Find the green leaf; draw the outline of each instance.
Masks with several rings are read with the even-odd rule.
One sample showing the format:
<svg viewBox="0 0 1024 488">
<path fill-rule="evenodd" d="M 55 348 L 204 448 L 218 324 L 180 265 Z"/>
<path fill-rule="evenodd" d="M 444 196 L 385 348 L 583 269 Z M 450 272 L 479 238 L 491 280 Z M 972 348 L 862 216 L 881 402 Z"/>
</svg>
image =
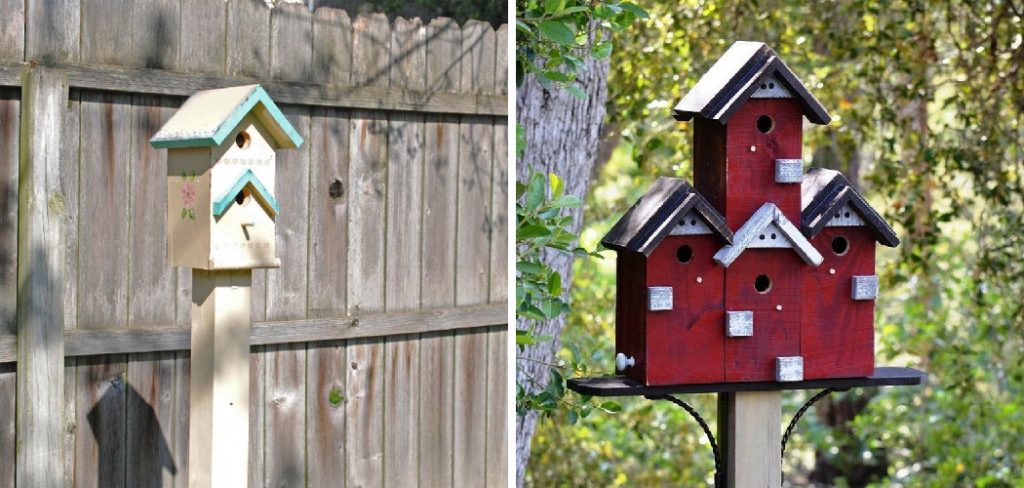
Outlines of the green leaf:
<svg viewBox="0 0 1024 488">
<path fill-rule="evenodd" d="M 612 52 L 612 43 L 608 41 L 602 41 L 597 43 L 592 47 L 591 52 L 591 56 L 595 59 L 602 59 L 606 58 L 610 56 Z"/>
<path fill-rule="evenodd" d="M 581 199 L 574 195 L 564 195 L 550 202 L 550 206 L 557 208 L 574 208 L 579 207 L 582 203 Z"/>
<path fill-rule="evenodd" d="M 523 152 L 526 147 L 525 130 L 517 121 L 516 126 L 516 136 L 515 140 L 516 148 L 516 157 L 517 159 L 522 157 Z M 518 187 L 518 181 L 517 183 L 517 189 Z"/>
<path fill-rule="evenodd" d="M 548 279 L 547 285 L 548 291 L 551 295 L 558 296 L 562 294 L 562 280 L 560 274 L 556 272 L 552 272 Z"/>
<path fill-rule="evenodd" d="M 599 408 L 609 413 L 618 413 L 622 411 L 622 407 L 619 403 L 612 401 L 608 401 L 601 404 Z"/>
<path fill-rule="evenodd" d="M 627 2 L 623 2 L 618 5 L 624 10 L 633 13 L 636 17 L 645 19 L 650 17 L 649 16 L 648 12 L 642 8 L 634 4 Z"/>
<path fill-rule="evenodd" d="M 577 422 L 579 418 L 579 414 L 573 410 L 569 410 L 567 414 L 569 423 L 571 425 L 575 425 Z"/>
<path fill-rule="evenodd" d="M 529 179 L 526 205 L 529 210 L 535 210 L 543 203 L 545 195 L 544 177 L 539 174 L 535 174 Z"/>
<path fill-rule="evenodd" d="M 584 100 L 587 99 L 587 96 L 578 83 L 574 83 L 564 87 L 572 96 L 580 100 Z"/>
<path fill-rule="evenodd" d="M 566 5 L 566 0 L 547 0 L 545 4 L 545 14 L 555 14 L 560 12 L 564 10 Z"/>
<path fill-rule="evenodd" d="M 556 199 L 562 195 L 564 191 L 564 180 L 555 173 L 549 173 L 548 177 L 549 181 L 549 185 L 551 189 L 551 197 Z"/>
<path fill-rule="evenodd" d="M 573 30 L 566 26 L 563 22 L 549 20 L 537 23 L 537 27 L 542 37 L 562 45 L 569 46 L 575 45 L 575 34 Z"/>
<path fill-rule="evenodd" d="M 526 239 L 549 236 L 552 234 L 551 230 L 546 227 L 539 225 L 529 225 L 517 229 L 517 239 Z"/>
</svg>

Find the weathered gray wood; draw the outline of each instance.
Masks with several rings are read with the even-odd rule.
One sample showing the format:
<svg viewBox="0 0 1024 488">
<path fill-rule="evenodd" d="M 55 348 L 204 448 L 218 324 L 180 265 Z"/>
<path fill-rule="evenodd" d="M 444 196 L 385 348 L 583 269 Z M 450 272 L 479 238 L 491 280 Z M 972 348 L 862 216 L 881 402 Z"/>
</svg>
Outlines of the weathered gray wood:
<svg viewBox="0 0 1024 488">
<path fill-rule="evenodd" d="M 384 433 L 383 478 L 384 486 L 397 486 L 410 484 L 410 474 L 417 471 L 419 464 L 419 450 L 414 447 L 419 445 L 419 406 L 423 401 L 420 395 L 419 382 L 419 335 L 403 335 L 386 338 L 385 350 L 384 379 Z M 430 415 L 444 415 L 442 411 L 433 410 Z M 427 403 L 433 403 L 435 399 L 427 399 Z"/>
<path fill-rule="evenodd" d="M 0 395 L 0 488 L 15 488 L 15 465 L 16 453 L 15 434 L 16 400 L 13 394 Z M 0 368 L 0 392 L 12 392 L 16 390 L 16 369 L 14 364 L 2 364 Z"/>
<path fill-rule="evenodd" d="M 346 471 L 345 486 L 382 486 L 383 482 L 384 429 L 383 408 L 384 399 L 382 395 L 384 380 L 382 369 L 384 349 L 381 343 L 383 339 L 355 339 L 347 342 L 347 367 L 345 414 Z"/>
<path fill-rule="evenodd" d="M 308 453 L 308 486 L 344 486 L 345 472 L 345 447 L 346 374 L 349 368 L 344 341 L 328 341 L 310 345 L 307 355 L 306 400 L 306 427 L 305 431 Z"/>
<path fill-rule="evenodd" d="M 455 420 L 454 394 L 455 356 L 454 341 L 452 332 L 426 333 L 420 336 L 420 354 L 419 367 L 420 371 L 419 436 L 418 448 L 420 458 L 418 477 L 420 486 L 453 486 L 453 477 L 454 441 L 453 436 Z"/>
<path fill-rule="evenodd" d="M 263 406 L 266 410 L 264 433 L 265 480 L 266 486 L 306 486 L 306 434 L 305 430 L 306 410 L 306 344 L 287 344 L 267 347 L 266 356 L 266 395 Z M 314 455 L 311 462 L 319 462 Z"/>
<path fill-rule="evenodd" d="M 80 125 L 81 112 L 80 107 L 80 92 L 71 89 L 65 115 L 65 130 L 71 142 L 61 146 L 63 169 L 60 176 L 61 191 L 65 198 L 67 211 L 63 220 L 65 238 L 64 249 L 65 277 L 63 286 L 65 331 L 77 328 L 78 300 L 78 293 L 79 225 L 79 205 L 80 139 L 81 132 Z"/>
<path fill-rule="evenodd" d="M 25 23 L 29 27 L 25 33 L 25 59 L 41 61 L 78 61 L 79 55 L 81 13 L 80 0 L 26 0 Z"/>
<path fill-rule="evenodd" d="M 387 87 L 389 83 L 389 74 L 391 34 L 391 27 L 387 18 L 384 14 L 361 14 L 352 22 L 354 31 L 352 48 L 353 52 L 353 65 L 352 83 L 357 86 L 370 86 Z"/>
<path fill-rule="evenodd" d="M 175 488 L 188 488 L 188 470 L 189 418 L 190 396 L 189 388 L 190 382 L 190 357 L 188 351 L 176 351 L 175 355 L 174 370 L 174 382 L 173 386 L 174 396 L 172 427 L 173 438 L 172 457 L 178 471 L 171 486 Z"/>
<path fill-rule="evenodd" d="M 351 122 L 350 145 L 348 206 L 349 210 L 348 243 L 348 305 L 350 313 L 361 313 L 383 308 L 385 284 L 382 264 L 385 260 L 385 221 L 388 121 L 377 113 L 367 112 L 353 112 Z"/>
<path fill-rule="evenodd" d="M 423 92 L 426 86 L 426 29 L 419 18 L 407 19 L 399 17 L 394 22 L 390 41 L 391 61 L 389 68 L 390 86 L 406 88 Z"/>
<path fill-rule="evenodd" d="M 0 61 L 0 86 L 7 87 L 16 86 L 20 86 L 23 68 L 24 64 Z"/>
<path fill-rule="evenodd" d="M 350 83 L 352 39 L 352 26 L 348 15 L 345 11 L 326 7 L 320 7 L 315 10 L 313 18 L 313 68 L 312 79 L 315 83 L 348 85 Z"/>
<path fill-rule="evenodd" d="M 248 486 L 252 487 L 265 486 L 266 461 L 264 456 L 265 448 L 265 442 L 266 404 L 269 400 L 266 393 L 267 347 L 255 347 L 251 347 L 250 361 L 250 397 L 249 428 L 249 465 Z"/>
<path fill-rule="evenodd" d="M 53 461 L 62 459 L 63 443 L 62 431 L 64 328 L 61 290 L 64 277 L 62 215 L 67 204 L 60 190 L 61 161 L 59 148 L 65 138 L 63 109 L 68 99 L 67 79 L 60 73 L 41 68 L 26 71 L 23 82 L 20 127 L 21 132 L 18 219 L 17 356 L 19 364 L 17 379 L 17 485 L 23 486 L 57 487 L 63 483 L 63 472 Z"/>
<path fill-rule="evenodd" d="M 129 27 L 134 35 L 131 45 L 131 56 L 127 59 L 123 58 L 120 64 L 153 69 L 176 69 L 179 58 L 179 51 L 181 44 L 181 33 L 186 31 L 186 36 L 206 37 L 210 33 L 181 30 L 180 0 L 147 0 L 140 2 L 133 2 L 131 6 L 132 14 L 132 23 Z"/>
<path fill-rule="evenodd" d="M 462 30 L 453 19 L 440 17 L 432 20 L 427 28 L 428 53 L 428 61 L 426 66 L 427 80 L 426 88 L 429 93 L 435 93 L 458 92 L 461 86 L 461 62 Z"/>
<path fill-rule="evenodd" d="M 487 377 L 487 331 L 478 330 L 460 330 L 455 332 L 455 344 L 454 419 L 455 417 L 453 443 L 454 450 L 453 469 L 453 486 L 485 486 L 486 451 Z"/>
<path fill-rule="evenodd" d="M 507 324 L 490 328 L 487 334 L 487 378 L 486 382 L 487 398 L 486 437 L 486 486 L 503 486 L 507 484 L 508 468 L 508 405 L 510 400 L 508 354 L 510 346 Z"/>
<path fill-rule="evenodd" d="M 510 157 L 508 142 L 509 130 L 507 118 L 495 118 L 493 127 L 494 141 L 492 175 L 491 224 L 492 228 L 490 258 L 491 265 L 490 278 L 490 303 L 507 301 L 509 287 L 508 282 L 507 256 L 509 255 L 508 210 L 510 206 L 508 188 L 508 174 Z M 497 29 L 495 45 L 496 52 L 495 69 L 495 94 L 506 95 L 508 91 L 508 25 L 502 25 Z"/>
<path fill-rule="evenodd" d="M 119 0 L 88 0 L 81 3 L 81 61 L 85 63 L 105 65 L 116 65 L 139 66 L 139 60 L 134 48 L 137 42 L 146 37 L 133 30 L 133 9 Z"/>
<path fill-rule="evenodd" d="M 312 61 L 313 45 L 312 17 L 307 7 L 300 4 L 282 4 L 271 10 L 270 23 L 271 63 L 270 78 L 292 81 L 311 81 L 313 69 Z"/>
<path fill-rule="evenodd" d="M 62 412 L 64 416 L 63 429 L 64 429 L 63 442 L 64 449 L 63 456 L 63 487 L 74 487 L 75 466 L 76 450 L 75 452 L 77 425 L 77 381 L 78 377 L 77 370 L 78 358 L 64 358 L 64 407 Z"/>
<path fill-rule="evenodd" d="M 174 397 L 174 377 L 175 361 L 173 352 L 140 354 L 130 357 L 127 373 L 126 402 L 126 486 L 160 488 L 171 487 L 178 472 L 178 468 L 173 458 L 172 446 L 173 442 L 172 434 Z"/>
<path fill-rule="evenodd" d="M 0 90 L 0 335 L 16 334 L 17 246 L 18 190 L 20 115 L 21 106 L 20 91 L 16 89 L 4 88 Z"/>
<path fill-rule="evenodd" d="M 386 88 L 378 86 L 322 85 L 300 82 L 258 80 L 277 103 L 394 111 L 411 111 L 431 113 L 469 114 L 507 116 L 507 99 L 503 96 L 449 93 L 429 91 L 417 91 L 400 88 Z M 51 66 L 67 71 L 71 87 L 160 95 L 188 96 L 199 90 L 228 87 L 254 83 L 254 79 L 235 76 L 228 77 L 106 66 L 54 63 Z M 22 69 L 0 64 L 0 85 L 18 85 L 15 73 Z"/>
<path fill-rule="evenodd" d="M 227 5 L 227 26 L 226 43 L 227 47 L 226 72 L 229 76 L 239 76 L 257 78 L 265 76 L 270 66 L 270 45 L 269 24 L 270 10 L 263 0 L 228 0 Z"/>
<path fill-rule="evenodd" d="M 371 314 L 333 318 L 254 322 L 250 340 L 254 346 L 303 342 L 313 342 L 449 331 L 503 324 L 507 319 L 506 303 L 425 310 L 403 313 Z M 189 348 L 189 331 L 167 327 L 159 327 L 151 330 L 99 328 L 95 330 L 65 331 L 65 355 L 69 357 L 82 356 L 184 350 Z M 0 363 L 16 361 L 16 339 L 12 336 L 0 336 Z"/>
<path fill-rule="evenodd" d="M 3 14 L 0 18 L 0 59 L 21 61 L 24 55 L 25 27 L 25 0 L 0 0 L 0 10 Z M 4 486 L 1 481 L 0 486 Z"/>
<path fill-rule="evenodd" d="M 95 329 L 103 327 L 125 327 L 127 319 L 128 269 L 128 249 L 125 245 L 128 241 L 128 173 L 132 160 L 130 131 L 131 123 L 131 111 L 130 96 L 105 93 L 81 93 L 81 159 L 79 208 L 78 329 Z"/>
<path fill-rule="evenodd" d="M 308 250 L 309 302 L 308 316 L 316 318 L 345 316 L 347 310 L 347 290 L 348 200 L 347 195 L 351 189 L 348 178 L 350 121 L 346 113 L 334 109 L 314 108 L 308 143 L 310 154 L 310 179 L 309 198 L 310 226 Z"/>
<path fill-rule="evenodd" d="M 126 363 L 123 356 L 82 358 L 78 360 L 77 372 L 78 376 L 77 386 L 78 390 L 76 410 L 75 483 L 76 488 L 111 488 L 125 487 L 126 465 L 126 402 L 127 398 Z"/>
<path fill-rule="evenodd" d="M 181 32 L 180 45 L 176 66 L 179 70 L 191 73 L 202 73 L 220 75 L 225 74 L 226 56 L 226 45 L 227 2 L 212 2 L 205 0 L 181 0 L 180 13 Z"/>
<path fill-rule="evenodd" d="M 167 243 L 165 214 L 167 185 L 166 150 L 152 148 L 148 141 L 170 117 L 180 102 L 174 99 L 137 95 L 133 97 L 131 136 L 133 162 L 130 166 L 129 201 L 129 245 L 128 326 L 132 328 L 166 326 L 174 326 L 176 319 L 176 295 L 178 282 L 176 271 L 168 265 L 166 254 Z"/>
</svg>

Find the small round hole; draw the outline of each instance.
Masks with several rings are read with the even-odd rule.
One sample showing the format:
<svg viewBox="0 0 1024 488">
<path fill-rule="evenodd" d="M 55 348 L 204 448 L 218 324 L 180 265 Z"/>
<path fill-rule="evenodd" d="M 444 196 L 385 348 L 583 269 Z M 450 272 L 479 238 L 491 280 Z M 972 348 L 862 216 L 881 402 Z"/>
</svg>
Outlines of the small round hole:
<svg viewBox="0 0 1024 488">
<path fill-rule="evenodd" d="M 759 132 L 766 134 L 772 131 L 774 127 L 774 121 L 770 116 L 766 115 L 761 115 L 756 122 L 756 126 Z"/>
<path fill-rule="evenodd" d="M 774 240 L 778 237 L 777 236 L 775 233 L 772 233 L 770 236 L 771 239 Z"/>
<path fill-rule="evenodd" d="M 771 282 L 770 278 L 766 275 L 763 274 L 756 277 L 754 283 L 754 287 L 757 292 L 763 294 L 768 292 L 771 288 Z"/>
<path fill-rule="evenodd" d="M 766 235 L 763 234 L 759 235 L 759 237 L 760 240 L 764 240 Z"/>
<path fill-rule="evenodd" d="M 847 239 L 843 236 L 837 236 L 832 239 L 831 244 L 832 251 L 837 255 L 843 255 L 847 253 L 849 249 L 849 244 Z"/>
<path fill-rule="evenodd" d="M 772 82 L 773 83 L 769 83 L 768 86 L 770 89 L 774 89 L 775 88 L 775 84 Z"/>
<path fill-rule="evenodd" d="M 251 199 L 250 195 L 246 190 L 242 190 L 235 196 L 234 200 L 237 205 L 244 205 L 248 204 Z"/>
<path fill-rule="evenodd" d="M 844 216 L 847 218 L 851 217 L 850 216 L 850 211 L 849 213 L 848 211 L 844 213 Z"/>
<path fill-rule="evenodd" d="M 247 132 L 243 132 L 237 133 L 235 141 L 236 146 L 243 149 L 249 147 L 251 139 Z"/>
<path fill-rule="evenodd" d="M 677 258 L 680 263 L 687 263 L 691 261 L 693 254 L 692 248 L 688 245 L 681 245 L 677 250 Z"/>
<path fill-rule="evenodd" d="M 690 223 L 691 226 L 695 226 L 696 224 L 696 220 L 691 218 Z"/>
<path fill-rule="evenodd" d="M 761 84 L 760 87 L 763 91 L 763 89 L 767 89 L 767 85 L 765 84 Z"/>
</svg>

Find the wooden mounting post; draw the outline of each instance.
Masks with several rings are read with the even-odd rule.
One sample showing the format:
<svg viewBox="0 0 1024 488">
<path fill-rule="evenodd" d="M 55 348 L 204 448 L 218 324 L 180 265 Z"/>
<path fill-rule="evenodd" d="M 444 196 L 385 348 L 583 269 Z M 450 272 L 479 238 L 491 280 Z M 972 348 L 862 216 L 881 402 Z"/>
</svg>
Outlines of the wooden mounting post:
<svg viewBox="0 0 1024 488">
<path fill-rule="evenodd" d="M 192 294 L 191 373 L 189 419 L 189 488 L 230 487 L 246 487 L 248 479 L 250 335 L 251 286 L 252 270 L 210 270 L 192 269 Z"/>
<path fill-rule="evenodd" d="M 720 393 L 718 409 L 719 415 L 718 435 L 721 451 L 724 457 L 723 463 L 725 486 L 732 488 L 773 488 L 781 486 L 781 390 L 769 391 L 732 392 Z"/>
</svg>

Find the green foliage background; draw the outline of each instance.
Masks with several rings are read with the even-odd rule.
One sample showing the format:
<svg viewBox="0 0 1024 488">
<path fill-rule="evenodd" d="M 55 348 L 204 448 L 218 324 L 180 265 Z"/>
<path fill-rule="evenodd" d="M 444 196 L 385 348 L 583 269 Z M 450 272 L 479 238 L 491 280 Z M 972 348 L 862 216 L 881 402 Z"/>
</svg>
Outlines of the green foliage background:
<svg viewBox="0 0 1024 488">
<path fill-rule="evenodd" d="M 931 374 L 925 387 L 842 393 L 839 398 L 867 398 L 867 408 L 844 429 L 832 429 L 810 414 L 801 423 L 784 460 L 787 481 L 801 485 L 818 460 L 844 471 L 859 466 L 877 466 L 884 475 L 873 477 L 874 486 L 1024 486 L 1024 161 L 1024 46 L 1022 41 L 1024 6 L 1010 2 L 860 1 L 813 3 L 780 0 L 735 2 L 687 0 L 667 3 L 635 2 L 651 15 L 614 36 L 608 122 L 623 135 L 610 161 L 598 173 L 586 202 L 585 227 L 579 244 L 592 250 L 609 227 L 659 174 L 690 178 L 690 126 L 671 119 L 671 106 L 736 39 L 768 41 L 835 118 L 828 127 L 812 126 L 805 131 L 804 160 L 858 174 L 863 192 L 902 235 L 900 249 L 879 248 L 879 270 L 882 286 L 876 317 L 877 364 L 917 366 Z M 564 414 L 540 422 L 526 482 L 535 486 L 698 486 L 711 482 L 711 452 L 698 427 L 680 408 L 640 399 L 624 401 L 621 415 L 594 415 L 570 426 Z M 614 253 L 604 252 L 606 259 L 577 261 L 572 285 L 570 318 L 563 339 L 567 361 L 570 347 L 589 352 L 596 368 L 611 373 L 614 311 Z M 713 396 L 688 397 L 713 423 L 715 403 Z M 784 421 L 806 397 L 802 392 L 785 396 Z"/>
</svg>

